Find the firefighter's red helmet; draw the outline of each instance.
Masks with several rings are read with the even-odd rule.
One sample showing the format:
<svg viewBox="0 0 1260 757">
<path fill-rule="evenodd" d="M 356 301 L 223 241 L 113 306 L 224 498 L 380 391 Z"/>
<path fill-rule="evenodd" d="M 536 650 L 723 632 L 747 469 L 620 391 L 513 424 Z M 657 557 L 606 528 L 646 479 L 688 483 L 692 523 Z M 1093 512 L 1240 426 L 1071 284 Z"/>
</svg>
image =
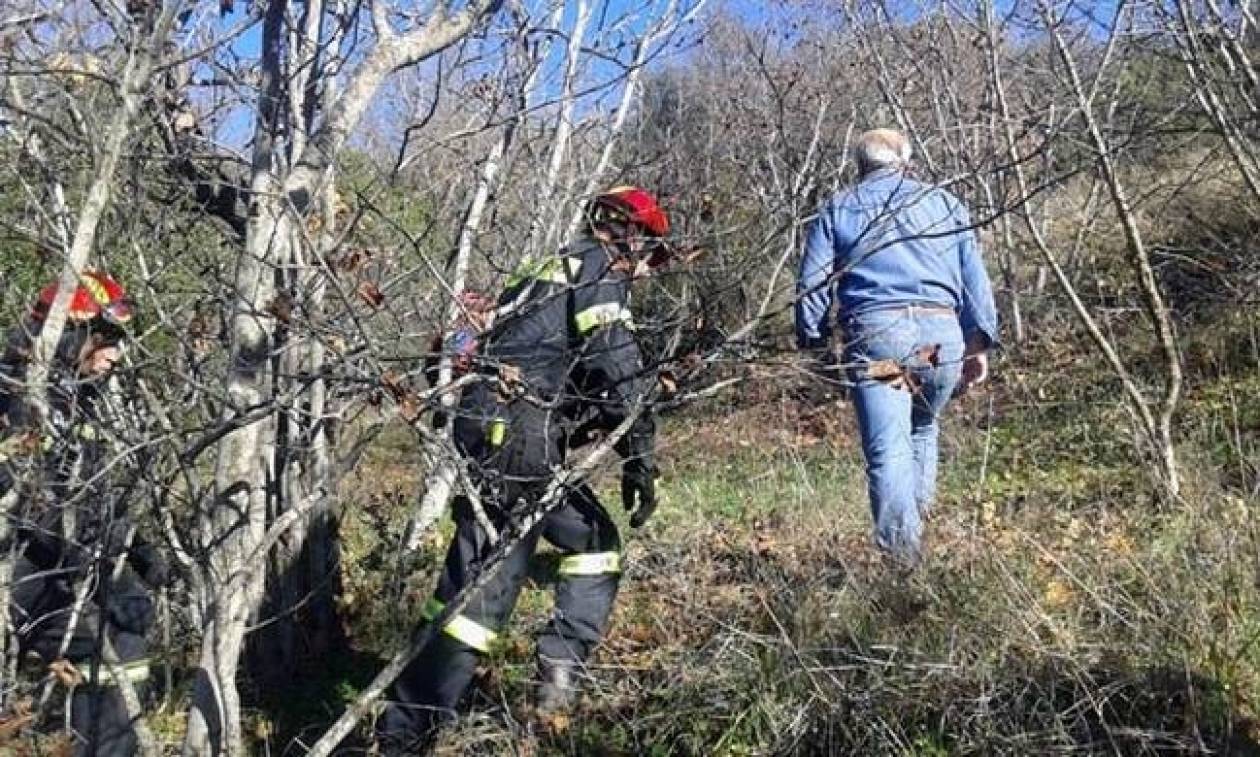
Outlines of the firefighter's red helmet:
<svg viewBox="0 0 1260 757">
<path fill-rule="evenodd" d="M 71 299 L 68 310 L 68 318 L 74 322 L 85 323 L 100 318 L 120 326 L 131 320 L 133 312 L 132 304 L 121 284 L 107 273 L 86 270 L 80 277 L 80 281 Z M 54 282 L 42 289 L 32 314 L 35 319 L 42 322 L 58 293 L 58 282 Z"/>
<path fill-rule="evenodd" d="M 638 225 L 653 237 L 663 238 L 668 235 L 670 228 L 669 218 L 654 196 L 645 190 L 634 186 L 620 186 L 608 190 L 596 196 L 592 202 L 592 218 L 598 218 L 605 213 L 610 213 L 615 219 Z"/>
</svg>

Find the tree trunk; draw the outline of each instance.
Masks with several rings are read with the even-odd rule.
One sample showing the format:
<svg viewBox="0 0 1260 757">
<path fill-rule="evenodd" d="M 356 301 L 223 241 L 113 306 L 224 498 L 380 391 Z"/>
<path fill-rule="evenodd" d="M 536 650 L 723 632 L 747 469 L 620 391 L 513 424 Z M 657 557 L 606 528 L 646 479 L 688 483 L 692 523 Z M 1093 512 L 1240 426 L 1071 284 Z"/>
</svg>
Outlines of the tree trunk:
<svg viewBox="0 0 1260 757">
<path fill-rule="evenodd" d="M 206 595 L 200 598 L 206 623 L 184 745 L 184 755 L 204 756 L 244 754 L 237 683 L 237 669 L 247 628 L 263 595 L 262 573 L 249 566 L 266 528 L 270 470 L 268 449 L 274 441 L 275 419 L 268 417 L 238 427 L 221 440 L 215 472 L 214 502 L 200 523 L 201 545 L 208 558 L 203 568 Z M 251 203 L 244 251 L 235 275 L 233 311 L 230 324 L 230 360 L 227 387 L 229 401 L 224 420 L 269 402 L 272 389 L 271 357 L 273 318 L 266 312 L 274 297 L 275 265 L 287 256 L 291 230 L 280 191 L 283 186 L 277 173 L 277 133 L 281 110 L 281 47 L 286 2 L 275 0 L 267 7 L 263 31 L 261 99 L 256 124 L 250 193 Z"/>
<path fill-rule="evenodd" d="M 330 105 L 285 177 L 280 166 L 279 128 L 290 81 L 285 81 L 282 62 L 287 0 L 273 0 L 266 7 L 262 34 L 261 95 L 256 123 L 250 193 L 250 213 L 242 258 L 236 271 L 227 386 L 230 402 L 223 421 L 230 424 L 236 414 L 273 403 L 273 306 L 277 268 L 290 260 L 297 225 L 330 186 L 331 166 L 389 72 L 435 54 L 469 33 L 475 24 L 498 7 L 500 0 L 475 0 L 454 16 L 444 3 L 419 28 L 400 36 L 390 28 L 381 5 L 375 5 L 377 45 L 363 58 L 342 94 Z M 237 755 L 245 753 L 236 677 L 247 630 L 261 605 L 267 548 L 306 518 L 308 509 L 288 503 L 268 529 L 268 504 L 285 472 L 273 468 L 277 425 L 275 412 L 234 429 L 219 441 L 213 508 L 200 519 L 201 546 L 207 555 L 203 570 L 205 630 L 183 751 L 185 755 Z M 290 555 L 301 554 L 291 538 Z"/>
<path fill-rule="evenodd" d="M 318 659 L 334 653 L 344 643 L 335 604 L 339 551 L 333 505 L 331 458 L 333 425 L 329 414 L 326 378 L 322 378 L 325 360 L 323 344 L 311 334 L 321 319 L 326 287 L 324 257 L 335 246 L 334 226 L 336 218 L 335 165 L 330 164 L 311 209 L 310 221 L 304 228 L 293 224 L 287 262 L 277 273 L 281 296 L 293 302 L 294 321 L 276 329 L 280 368 L 276 381 L 276 394 L 294 397 L 288 407 L 278 408 L 274 467 L 277 483 L 270 497 L 269 523 L 300 502 L 313 504 L 279 542 L 270 562 L 262 631 L 252 643 L 251 671 L 266 681 L 268 690 L 282 690 L 304 659 Z M 291 134 L 290 155 L 302 154 L 316 119 L 336 101 L 335 80 L 325 74 L 329 62 L 320 51 L 337 49 L 338 31 L 331 40 L 322 41 L 323 2 L 312 0 L 306 7 L 302 34 L 291 30 L 288 69 L 295 72 L 290 84 L 287 130 Z M 316 103 L 316 80 L 323 82 L 320 103 Z"/>
</svg>

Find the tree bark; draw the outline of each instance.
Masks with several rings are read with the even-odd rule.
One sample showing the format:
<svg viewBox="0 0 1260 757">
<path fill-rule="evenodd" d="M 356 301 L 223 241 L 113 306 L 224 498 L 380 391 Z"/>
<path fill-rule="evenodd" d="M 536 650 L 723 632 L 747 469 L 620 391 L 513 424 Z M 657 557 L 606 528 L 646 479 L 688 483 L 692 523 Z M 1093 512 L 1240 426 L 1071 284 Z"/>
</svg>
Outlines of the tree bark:
<svg viewBox="0 0 1260 757">
<path fill-rule="evenodd" d="M 201 757 L 244 754 L 236 671 L 247 628 L 263 596 L 263 584 L 258 570 L 241 585 L 237 575 L 246 570 L 265 529 L 270 471 L 267 448 L 274 438 L 275 419 L 267 417 L 240 426 L 220 440 L 213 503 L 200 522 L 201 547 L 207 557 L 203 582 L 207 595 L 200 598 L 206 625 L 193 690 L 183 754 Z M 233 310 L 230 323 L 230 358 L 224 423 L 230 422 L 232 415 L 263 404 L 271 395 L 271 345 L 273 322 L 266 309 L 274 297 L 274 266 L 286 256 L 291 231 L 281 195 L 277 150 L 283 91 L 281 64 L 285 0 L 272 0 L 266 11 L 262 35 L 261 94 L 255 129 L 250 188 L 250 209 L 244 250 L 235 275 Z"/>
<path fill-rule="evenodd" d="M 236 425 L 233 416 L 273 400 L 273 342 L 275 318 L 267 311 L 275 296 L 276 270 L 292 256 L 292 241 L 331 177 L 330 169 L 388 73 L 437 53 L 469 33 L 502 0 L 476 0 L 454 15 L 443 4 L 424 25 L 402 36 L 391 31 L 387 24 L 377 24 L 378 39 L 303 148 L 287 175 L 282 173 L 278 140 L 281 110 L 292 82 L 284 79 L 282 63 L 286 0 L 272 0 L 265 11 L 262 46 L 262 96 L 256 125 L 250 194 L 250 213 L 243 255 L 235 276 L 228 392 L 231 401 L 223 422 Z M 271 450 L 277 441 L 275 412 L 239 424 L 219 441 L 213 506 L 201 519 L 202 547 L 208 556 L 204 571 L 206 625 L 184 747 L 184 755 L 245 754 L 236 677 L 247 629 L 263 602 L 262 562 L 267 560 L 267 505 L 282 472 L 274 469 Z M 309 511 L 303 507 L 279 513 L 271 529 L 282 524 L 285 532 Z"/>
</svg>

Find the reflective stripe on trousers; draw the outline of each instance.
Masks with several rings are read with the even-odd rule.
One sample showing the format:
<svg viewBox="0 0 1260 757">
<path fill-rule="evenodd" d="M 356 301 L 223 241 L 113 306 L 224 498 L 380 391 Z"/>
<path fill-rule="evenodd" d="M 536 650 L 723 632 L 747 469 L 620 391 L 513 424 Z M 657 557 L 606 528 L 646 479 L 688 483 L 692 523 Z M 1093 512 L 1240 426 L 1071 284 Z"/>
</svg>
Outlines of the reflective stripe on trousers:
<svg viewBox="0 0 1260 757">
<path fill-rule="evenodd" d="M 448 620 L 442 630 L 449 636 L 482 653 L 489 653 L 492 645 L 498 638 L 498 634 L 492 630 L 462 614 L 457 614 Z M 427 620 L 431 621 L 439 615 L 446 604 L 435 598 L 430 598 L 423 609 L 422 616 Z"/>
<path fill-rule="evenodd" d="M 619 552 L 600 552 L 569 555 L 561 559 L 558 572 L 562 576 L 589 576 L 613 574 L 619 574 L 621 570 Z"/>
</svg>

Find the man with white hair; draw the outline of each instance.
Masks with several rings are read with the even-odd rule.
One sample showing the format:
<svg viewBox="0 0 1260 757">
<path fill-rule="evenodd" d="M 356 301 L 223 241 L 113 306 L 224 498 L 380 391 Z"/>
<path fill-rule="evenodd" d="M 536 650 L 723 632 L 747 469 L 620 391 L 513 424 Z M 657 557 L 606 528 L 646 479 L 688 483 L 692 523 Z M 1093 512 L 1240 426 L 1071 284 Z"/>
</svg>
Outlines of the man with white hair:
<svg viewBox="0 0 1260 757">
<path fill-rule="evenodd" d="M 908 177 L 911 148 L 904 134 L 889 128 L 862 133 L 855 148 L 860 183 L 827 199 L 809 228 L 800 270 L 796 316 L 798 346 L 805 350 L 824 352 L 831 350 L 830 308 L 838 301 L 837 320 L 844 332 L 843 363 L 850 381 L 863 444 L 877 547 L 912 565 L 921 559 L 922 519 L 935 499 L 939 416 L 955 390 L 982 383 L 988 375 L 987 351 L 997 344 L 997 319 L 991 286 L 966 206 L 951 193 Z"/>
</svg>

